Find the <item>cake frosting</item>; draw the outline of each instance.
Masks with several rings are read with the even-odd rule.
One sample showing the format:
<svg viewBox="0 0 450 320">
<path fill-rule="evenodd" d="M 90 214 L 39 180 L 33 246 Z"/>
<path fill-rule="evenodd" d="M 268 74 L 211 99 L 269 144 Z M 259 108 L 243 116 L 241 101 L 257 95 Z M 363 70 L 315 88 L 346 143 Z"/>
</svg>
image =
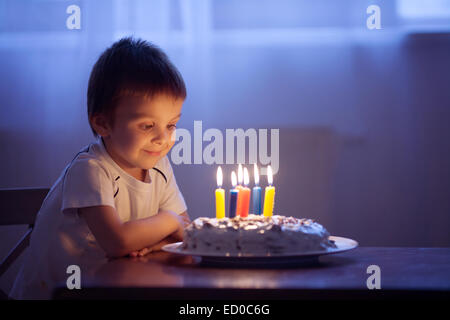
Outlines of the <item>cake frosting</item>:
<svg viewBox="0 0 450 320">
<path fill-rule="evenodd" d="M 195 219 L 185 230 L 183 245 L 183 249 L 204 254 L 213 253 L 223 253 L 227 255 L 264 255 L 295 254 L 326 250 L 336 247 L 333 241 L 329 239 L 329 233 L 323 226 L 311 219 L 302 219 L 277 215 L 269 217 L 251 214 L 244 218 L 238 217 L 221 219 L 202 217 Z"/>
</svg>

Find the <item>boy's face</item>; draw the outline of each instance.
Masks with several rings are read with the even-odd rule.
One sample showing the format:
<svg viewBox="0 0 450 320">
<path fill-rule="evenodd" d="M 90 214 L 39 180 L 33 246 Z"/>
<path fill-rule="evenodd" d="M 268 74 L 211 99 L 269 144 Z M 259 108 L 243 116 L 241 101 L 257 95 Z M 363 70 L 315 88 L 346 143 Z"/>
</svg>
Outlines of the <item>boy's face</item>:
<svg viewBox="0 0 450 320">
<path fill-rule="evenodd" d="M 175 133 L 176 125 L 181 115 L 181 111 L 184 100 L 174 98 L 173 96 L 162 94 L 158 94 L 149 99 L 139 98 L 130 98 L 124 99 L 116 106 L 113 116 L 114 120 L 112 125 L 109 124 L 105 134 L 101 133 L 107 150 L 110 155 L 117 164 L 128 173 L 141 181 L 145 171 L 153 167 L 160 159 L 164 157 L 175 143 Z"/>
</svg>

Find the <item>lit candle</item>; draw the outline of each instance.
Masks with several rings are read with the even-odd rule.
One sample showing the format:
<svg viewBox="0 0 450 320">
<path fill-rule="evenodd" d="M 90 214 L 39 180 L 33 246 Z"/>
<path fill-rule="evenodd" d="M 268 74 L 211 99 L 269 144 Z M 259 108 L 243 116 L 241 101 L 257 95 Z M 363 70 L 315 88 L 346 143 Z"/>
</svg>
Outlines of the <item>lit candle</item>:
<svg viewBox="0 0 450 320">
<path fill-rule="evenodd" d="M 241 209 L 240 213 L 239 213 L 241 217 L 247 217 L 249 212 L 250 200 L 250 195 L 251 191 L 248 187 L 249 181 L 249 175 L 247 169 L 248 168 L 244 168 L 244 186 L 239 192 L 239 196 L 242 200 L 241 201 Z"/>
<path fill-rule="evenodd" d="M 234 218 L 236 215 L 237 203 L 239 191 L 236 187 L 237 182 L 236 173 L 233 171 L 231 175 L 231 178 L 233 189 L 230 190 L 230 197 L 229 214 L 229 218 Z"/>
<path fill-rule="evenodd" d="M 254 175 L 255 185 L 252 190 L 252 201 L 253 213 L 257 215 L 261 215 L 261 187 L 259 187 L 259 175 L 258 168 L 256 164 L 254 164 Z"/>
<path fill-rule="evenodd" d="M 239 191 L 244 187 L 242 187 L 243 179 L 243 171 L 242 166 L 243 165 L 239 164 L 238 169 L 238 184 L 236 188 Z M 241 211 L 241 205 L 242 199 L 239 192 L 237 202 L 236 215 L 239 216 Z"/>
<path fill-rule="evenodd" d="M 267 176 L 269 187 L 268 185 L 265 189 L 264 207 L 263 216 L 268 217 L 272 216 L 273 212 L 274 205 L 275 189 L 272 185 L 273 181 L 273 178 L 271 166 L 269 165 L 267 169 Z"/>
<path fill-rule="evenodd" d="M 218 187 L 215 192 L 216 206 L 216 217 L 217 219 L 221 219 L 225 217 L 225 193 L 224 189 L 221 188 L 223 180 L 222 170 L 220 166 L 219 165 L 217 172 L 217 185 Z"/>
</svg>

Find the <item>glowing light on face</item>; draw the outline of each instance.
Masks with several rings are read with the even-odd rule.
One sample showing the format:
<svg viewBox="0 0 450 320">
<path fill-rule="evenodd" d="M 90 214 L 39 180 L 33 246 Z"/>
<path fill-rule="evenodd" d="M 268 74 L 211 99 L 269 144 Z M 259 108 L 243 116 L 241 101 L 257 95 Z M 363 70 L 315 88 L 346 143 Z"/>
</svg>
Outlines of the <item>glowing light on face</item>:
<svg viewBox="0 0 450 320">
<path fill-rule="evenodd" d="M 170 137 L 170 140 L 173 144 L 176 140 L 176 129 L 174 129 Z"/>
</svg>

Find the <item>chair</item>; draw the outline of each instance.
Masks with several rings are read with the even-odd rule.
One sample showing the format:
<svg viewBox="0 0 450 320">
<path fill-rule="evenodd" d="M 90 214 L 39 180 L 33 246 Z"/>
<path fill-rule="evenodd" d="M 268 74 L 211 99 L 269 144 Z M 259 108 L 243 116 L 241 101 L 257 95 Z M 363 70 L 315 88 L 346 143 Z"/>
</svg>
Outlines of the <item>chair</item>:
<svg viewBox="0 0 450 320">
<path fill-rule="evenodd" d="M 0 277 L 5 273 L 15 260 L 16 260 L 29 244 L 30 237 L 35 221 L 38 212 L 49 190 L 48 188 L 23 188 L 19 189 L 0 189 L 0 226 L 9 225 L 28 225 L 29 228 L 12 250 L 7 255 L 1 262 L 0 267 Z M 0 289 L 0 299 L 6 299 L 9 297 Z"/>
</svg>

